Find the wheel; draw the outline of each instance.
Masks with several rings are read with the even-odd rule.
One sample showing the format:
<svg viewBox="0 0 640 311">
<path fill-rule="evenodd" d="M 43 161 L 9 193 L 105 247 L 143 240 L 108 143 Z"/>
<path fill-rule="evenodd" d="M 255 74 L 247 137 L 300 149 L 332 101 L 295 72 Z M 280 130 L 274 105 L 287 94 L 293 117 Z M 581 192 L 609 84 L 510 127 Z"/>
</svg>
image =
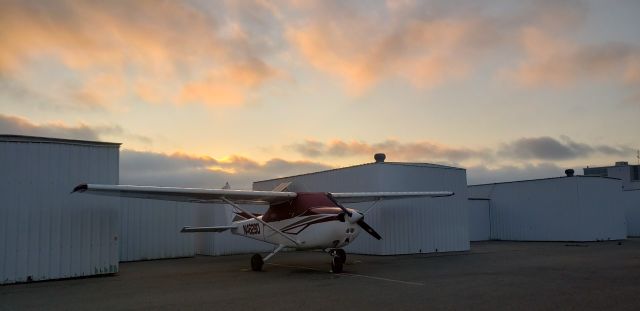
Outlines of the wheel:
<svg viewBox="0 0 640 311">
<path fill-rule="evenodd" d="M 262 267 L 264 263 L 262 258 L 260 254 L 254 254 L 251 259 L 251 267 L 253 271 L 261 271 Z"/>
<path fill-rule="evenodd" d="M 333 273 L 341 273 L 343 269 L 343 262 L 338 257 L 334 257 L 332 260 L 331 267 Z"/>
<path fill-rule="evenodd" d="M 342 249 L 336 249 L 335 252 L 335 257 L 337 257 L 343 264 L 346 263 L 346 252 Z"/>
</svg>

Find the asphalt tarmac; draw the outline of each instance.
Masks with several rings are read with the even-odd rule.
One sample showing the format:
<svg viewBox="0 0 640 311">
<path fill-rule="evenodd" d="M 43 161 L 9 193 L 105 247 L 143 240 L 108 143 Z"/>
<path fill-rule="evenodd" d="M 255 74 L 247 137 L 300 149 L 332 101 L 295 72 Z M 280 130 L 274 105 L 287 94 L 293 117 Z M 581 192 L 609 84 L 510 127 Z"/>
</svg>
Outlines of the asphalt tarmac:
<svg viewBox="0 0 640 311">
<path fill-rule="evenodd" d="M 0 310 L 226 310 L 336 310 L 441 310 L 640 310 L 640 238 L 623 241 L 576 243 L 552 242 L 513 242 L 497 241 L 473 243 L 470 252 L 390 256 L 369 256 L 349 254 L 342 274 L 330 274 L 329 256 L 318 252 L 296 253 L 280 253 L 258 273 L 249 270 L 250 255 L 214 257 L 200 256 L 191 258 L 121 263 L 118 275 L 0 286 Z"/>
</svg>

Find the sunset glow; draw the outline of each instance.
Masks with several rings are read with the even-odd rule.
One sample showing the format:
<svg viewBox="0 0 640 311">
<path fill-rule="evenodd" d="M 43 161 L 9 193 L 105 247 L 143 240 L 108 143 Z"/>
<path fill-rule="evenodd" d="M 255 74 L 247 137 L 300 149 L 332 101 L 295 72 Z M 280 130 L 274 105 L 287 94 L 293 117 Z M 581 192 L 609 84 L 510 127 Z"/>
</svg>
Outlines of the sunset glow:
<svg viewBox="0 0 640 311">
<path fill-rule="evenodd" d="M 469 183 L 562 175 L 565 168 L 612 164 L 616 161 L 636 162 L 636 151 L 640 146 L 640 3 L 636 1 L 318 1 L 4 1 L 0 14 L 0 133 L 122 142 L 121 183 L 221 187 L 228 180 L 233 188 L 249 188 L 251 181 L 373 161 L 373 153 L 386 152 L 388 161 L 431 162 L 468 168 Z"/>
</svg>

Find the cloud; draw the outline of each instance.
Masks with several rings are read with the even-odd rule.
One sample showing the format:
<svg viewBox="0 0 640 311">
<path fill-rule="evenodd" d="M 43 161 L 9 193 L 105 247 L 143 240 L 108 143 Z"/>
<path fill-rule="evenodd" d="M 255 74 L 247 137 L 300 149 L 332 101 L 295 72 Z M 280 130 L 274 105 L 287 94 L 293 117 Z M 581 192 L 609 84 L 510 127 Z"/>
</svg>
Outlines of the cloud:
<svg viewBox="0 0 640 311">
<path fill-rule="evenodd" d="M 164 96 L 154 99 L 166 102 L 197 103 L 208 105 L 234 105 L 243 103 L 248 94 L 254 94 L 263 85 L 276 77 L 275 70 L 266 59 L 277 45 L 265 43 L 271 39 L 256 31 L 257 25 L 237 11 L 245 10 L 255 12 L 253 17 L 260 16 L 265 24 L 269 23 L 269 11 L 256 4 L 235 5 L 220 3 L 202 3 L 186 1 L 82 1 L 64 0 L 55 2 L 37 1 L 4 1 L 0 15 L 0 74 L 5 79 L 12 79 L 27 85 L 39 84 L 34 75 L 48 82 L 41 92 L 60 93 L 62 89 L 68 89 L 67 99 L 89 105 L 106 106 L 135 95 L 142 100 L 150 99 L 149 94 L 158 93 Z M 237 19 L 227 20 L 235 15 Z"/>
<path fill-rule="evenodd" d="M 288 149 L 293 150 L 305 156 L 314 158 L 323 157 L 341 157 L 364 156 L 373 156 L 373 154 L 381 152 L 386 154 L 388 158 L 393 161 L 430 161 L 435 162 L 443 160 L 456 162 L 471 159 L 488 159 L 491 155 L 490 150 L 486 149 L 477 150 L 466 148 L 453 147 L 434 142 L 425 141 L 405 143 L 393 139 L 389 139 L 382 142 L 376 143 L 368 143 L 360 141 L 351 141 L 335 140 L 325 143 L 313 140 L 307 140 L 302 143 L 298 143 L 287 146 Z"/>
<path fill-rule="evenodd" d="M 287 28 L 286 35 L 290 42 L 313 67 L 319 70 L 341 78 L 349 90 L 356 93 L 364 91 L 383 79 L 395 77 L 408 81 L 417 87 L 432 87 L 451 80 L 467 76 L 479 56 L 493 47 L 504 36 L 497 20 L 481 14 L 467 14 L 467 9 L 473 4 L 462 4 L 458 13 L 441 8 L 436 5 L 423 7 L 393 4 L 375 8 L 340 2 L 321 2 L 315 5 L 303 6 L 302 10 L 307 12 L 302 21 L 290 23 Z"/>
<path fill-rule="evenodd" d="M 136 140 L 142 143 L 151 144 L 152 140 L 147 137 L 128 133 L 119 126 L 115 125 L 89 126 L 85 124 L 81 123 L 75 126 L 67 125 L 61 122 L 52 122 L 40 124 L 36 124 L 27 119 L 16 116 L 12 116 L 0 114 L 0 134 L 6 134 L 36 136 L 70 139 L 87 140 L 95 141 L 104 139 L 104 137 L 119 137 Z"/>
<path fill-rule="evenodd" d="M 75 126 L 68 126 L 62 123 L 50 123 L 39 125 L 34 124 L 27 120 L 19 117 L 4 115 L 0 114 L 0 133 L 7 134 L 12 134 L 34 136 L 41 136 L 61 138 L 87 140 L 99 140 L 99 132 L 96 130 L 86 125 L 82 124 Z"/>
<path fill-rule="evenodd" d="M 198 156 L 181 153 L 168 154 L 127 150 L 121 150 L 120 183 L 124 184 L 213 188 L 221 188 L 228 181 L 233 189 L 250 189 L 253 181 L 275 178 L 325 170 L 334 168 L 321 163 L 306 161 L 289 161 L 282 159 L 274 159 L 264 162 L 260 162 L 240 156 L 234 156 L 221 160 L 206 156 Z M 468 184 L 477 184 L 563 176 L 566 168 L 574 168 L 577 172 L 580 167 L 561 167 L 551 162 L 543 162 L 538 164 L 526 163 L 515 165 L 503 165 L 495 167 L 484 165 L 474 165 L 466 168 Z"/>
<path fill-rule="evenodd" d="M 634 149 L 626 146 L 615 147 L 604 145 L 591 145 L 584 143 L 579 143 L 572 140 L 568 137 L 562 136 L 560 140 L 548 137 L 521 138 L 512 142 L 504 144 L 498 149 L 498 155 L 509 158 L 523 159 L 552 160 L 565 160 L 581 158 L 585 158 L 595 153 L 616 156 L 628 156 L 633 154 Z"/>
<path fill-rule="evenodd" d="M 617 146 L 583 143 L 577 142 L 566 136 L 562 136 L 558 139 L 545 136 L 541 137 L 524 137 L 500 145 L 493 148 L 472 148 L 449 146 L 441 143 L 424 141 L 414 142 L 402 142 L 392 139 L 376 143 L 371 143 L 360 141 L 352 141 L 336 140 L 325 142 L 314 140 L 306 140 L 300 143 L 289 144 L 286 148 L 309 158 L 327 158 L 370 157 L 374 154 L 381 152 L 386 154 L 388 159 L 392 161 L 425 161 L 433 163 L 447 163 L 455 165 L 462 163 L 491 163 L 505 159 L 512 161 L 563 161 L 587 158 L 594 155 L 617 156 L 615 157 L 633 156 L 635 149 L 625 145 Z"/>
<path fill-rule="evenodd" d="M 55 103 L 97 109 L 121 108 L 136 100 L 152 103 L 201 104 L 210 106 L 241 105 L 258 98 L 270 83 L 296 74 L 300 62 L 339 79 L 349 92 L 361 94 L 385 80 L 398 79 L 419 88 L 430 88 L 468 77 L 485 68 L 493 59 L 508 64 L 514 47 L 521 45 L 525 59 L 501 71 L 501 76 L 526 86 L 569 84 L 584 76 L 606 77 L 612 73 L 618 75 L 622 83 L 637 88 L 640 82 L 640 60 L 637 46 L 624 43 L 602 43 L 583 45 L 573 43 L 572 30 L 581 29 L 588 12 L 588 6 L 582 1 L 541 1 L 511 4 L 469 1 L 441 2 L 411 1 L 360 2 L 326 1 L 157 1 L 20 1 L 4 0 L 0 16 L 0 80 L 10 79 L 14 87 L 41 94 Z"/>
<path fill-rule="evenodd" d="M 581 1 L 543 1 L 514 3 L 507 5 L 503 3 L 467 1 L 443 2 L 411 1 L 386 1 L 385 5 L 371 6 L 369 2 L 323 2 L 297 3 L 296 12 L 302 16 L 298 21 L 287 21 L 286 36 L 291 44 L 310 65 L 318 70 L 340 78 L 348 90 L 356 94 L 363 92 L 385 79 L 403 79 L 418 88 L 427 88 L 466 78 L 483 69 L 483 65 L 497 60 L 504 64 L 511 61 L 509 54 L 518 46 L 520 33 L 529 34 L 532 28 L 541 33 L 570 34 L 583 26 L 589 11 L 587 4 Z M 526 47 L 535 49 L 537 42 L 532 36 L 525 36 Z M 541 46 L 538 51 L 545 49 L 549 46 Z"/>
<path fill-rule="evenodd" d="M 500 74 L 506 78 L 526 87 L 534 87 L 543 86 L 562 87 L 572 85 L 579 81 L 599 79 L 612 80 L 635 87 L 640 87 L 640 46 L 628 43 L 614 42 L 591 44 L 578 44 L 563 38 L 558 38 L 535 28 L 523 29 L 520 41 L 526 57 L 514 68 L 506 70 Z"/>
<path fill-rule="evenodd" d="M 304 161 L 289 161 L 281 159 L 272 159 L 263 163 L 247 158 L 239 156 L 233 156 L 223 159 L 216 159 L 206 156 L 198 156 L 181 153 L 168 154 L 127 150 L 122 150 L 120 157 L 120 184 L 171 186 L 209 188 L 220 188 L 228 181 L 233 189 L 251 189 L 252 181 L 267 179 L 330 169 L 331 167 L 320 163 Z"/>
<path fill-rule="evenodd" d="M 185 84 L 177 100 L 182 103 L 204 102 L 213 104 L 218 103 L 223 103 L 235 105 L 244 104 L 247 100 L 247 94 L 244 90 L 255 88 L 277 75 L 276 70 L 268 66 L 263 62 L 259 60 L 254 60 L 249 65 L 248 63 L 231 66 L 219 72 L 217 71 L 210 72 L 205 79 L 199 81 L 195 81 Z"/>
</svg>

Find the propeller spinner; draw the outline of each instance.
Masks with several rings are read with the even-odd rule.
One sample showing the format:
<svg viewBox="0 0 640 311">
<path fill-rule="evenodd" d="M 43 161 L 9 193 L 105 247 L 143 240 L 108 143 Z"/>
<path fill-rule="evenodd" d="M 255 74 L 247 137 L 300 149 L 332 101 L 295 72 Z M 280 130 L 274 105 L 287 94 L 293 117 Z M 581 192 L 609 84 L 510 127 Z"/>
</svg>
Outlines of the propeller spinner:
<svg viewBox="0 0 640 311">
<path fill-rule="evenodd" d="M 335 199 L 331 194 L 332 193 L 327 193 L 327 197 L 337 206 L 343 211 L 345 215 L 345 219 L 351 223 L 356 223 L 364 230 L 376 239 L 381 240 L 382 238 L 375 230 L 364 221 L 364 215 L 361 213 L 356 211 L 355 213 L 346 208 Z"/>
</svg>

